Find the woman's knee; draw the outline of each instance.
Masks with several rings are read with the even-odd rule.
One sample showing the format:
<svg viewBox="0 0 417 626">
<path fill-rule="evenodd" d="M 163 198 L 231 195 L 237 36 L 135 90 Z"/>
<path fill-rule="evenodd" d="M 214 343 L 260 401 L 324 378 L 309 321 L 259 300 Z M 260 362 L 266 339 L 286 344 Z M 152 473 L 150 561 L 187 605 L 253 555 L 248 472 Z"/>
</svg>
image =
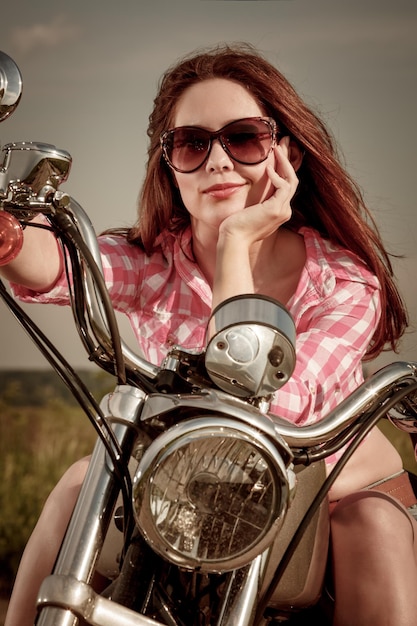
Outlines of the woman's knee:
<svg viewBox="0 0 417 626">
<path fill-rule="evenodd" d="M 68 468 L 49 495 L 45 503 L 41 514 L 40 519 L 57 520 L 61 520 L 61 525 L 66 525 L 74 507 L 87 471 L 90 457 L 84 457 L 76 462 Z"/>
<path fill-rule="evenodd" d="M 389 538 L 398 537 L 398 533 L 410 532 L 410 537 L 412 541 L 414 531 L 412 521 L 405 508 L 396 500 L 386 494 L 370 490 L 355 493 L 345 497 L 334 507 L 331 517 L 331 527 L 333 532 L 351 532 L 356 529 L 358 533 L 363 533 L 366 539 L 371 531 L 374 537 L 384 537 Z"/>
</svg>

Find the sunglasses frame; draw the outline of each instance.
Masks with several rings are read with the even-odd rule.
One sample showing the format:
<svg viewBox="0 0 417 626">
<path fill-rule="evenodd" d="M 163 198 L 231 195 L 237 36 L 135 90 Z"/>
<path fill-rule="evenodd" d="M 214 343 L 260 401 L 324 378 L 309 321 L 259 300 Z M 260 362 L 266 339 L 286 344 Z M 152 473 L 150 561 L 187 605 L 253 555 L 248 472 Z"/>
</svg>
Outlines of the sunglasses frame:
<svg viewBox="0 0 417 626">
<path fill-rule="evenodd" d="M 223 149 L 232 160 L 243 165 L 256 165 L 266 160 L 276 142 L 279 133 L 278 126 L 274 119 L 270 117 L 245 117 L 230 122 L 217 131 L 212 132 L 202 127 L 196 126 L 182 126 L 169 129 L 163 132 L 160 137 L 160 145 L 164 159 L 171 168 L 180 173 L 193 173 L 202 167 L 209 157 L 214 140 L 218 139 Z M 261 159 L 255 162 L 249 163 L 236 158 L 231 152 L 223 138 L 222 135 L 227 128 L 237 123 L 247 121 L 260 121 L 269 126 L 271 134 L 271 146 L 266 155 Z M 207 151 L 203 160 L 198 166 L 190 170 L 186 170 L 176 167 L 171 161 L 168 155 L 166 142 L 167 137 L 180 129 L 200 130 L 207 134 L 209 143 Z"/>
</svg>

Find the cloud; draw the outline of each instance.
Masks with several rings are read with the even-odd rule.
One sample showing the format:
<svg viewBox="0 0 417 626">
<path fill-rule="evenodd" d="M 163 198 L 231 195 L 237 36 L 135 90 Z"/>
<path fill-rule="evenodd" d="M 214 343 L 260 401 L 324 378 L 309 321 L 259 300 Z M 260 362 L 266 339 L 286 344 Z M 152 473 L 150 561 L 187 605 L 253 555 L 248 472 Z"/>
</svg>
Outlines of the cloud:
<svg viewBox="0 0 417 626">
<path fill-rule="evenodd" d="M 77 39 L 81 31 L 80 26 L 72 22 L 64 15 L 53 17 L 51 21 L 43 23 L 36 23 L 29 26 L 18 26 L 13 29 L 10 36 L 12 42 L 23 55 L 37 50 L 54 48 L 75 40 Z"/>
</svg>

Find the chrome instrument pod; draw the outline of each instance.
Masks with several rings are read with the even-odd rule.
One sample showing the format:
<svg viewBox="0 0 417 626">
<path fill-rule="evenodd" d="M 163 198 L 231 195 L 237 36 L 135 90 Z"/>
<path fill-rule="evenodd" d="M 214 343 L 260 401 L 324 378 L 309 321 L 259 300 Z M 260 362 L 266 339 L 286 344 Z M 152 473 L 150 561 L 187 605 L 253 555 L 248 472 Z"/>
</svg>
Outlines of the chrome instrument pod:
<svg viewBox="0 0 417 626">
<path fill-rule="evenodd" d="M 224 391 L 240 397 L 266 397 L 284 385 L 293 373 L 296 359 L 295 348 L 295 327 L 292 317 L 285 307 L 275 300 L 264 296 L 249 294 L 234 297 L 224 301 L 213 311 L 208 324 L 208 343 L 205 356 L 206 369 L 213 382 Z"/>
<path fill-rule="evenodd" d="M 0 122 L 4 120 L 11 115 L 17 106 L 20 100 L 22 92 L 22 78 L 18 67 L 14 61 L 8 55 L 1 51 L 0 52 Z"/>
</svg>

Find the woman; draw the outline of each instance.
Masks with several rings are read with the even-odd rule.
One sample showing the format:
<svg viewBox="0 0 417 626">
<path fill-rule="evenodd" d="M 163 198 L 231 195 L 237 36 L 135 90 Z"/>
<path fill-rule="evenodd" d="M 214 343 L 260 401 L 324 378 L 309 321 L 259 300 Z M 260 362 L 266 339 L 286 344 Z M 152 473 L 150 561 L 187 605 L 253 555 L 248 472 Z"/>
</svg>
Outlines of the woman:
<svg viewBox="0 0 417 626">
<path fill-rule="evenodd" d="M 209 311 L 226 298 L 243 293 L 261 293 L 284 303 L 293 314 L 297 331 L 297 365 L 293 376 L 273 401 L 272 411 L 300 425 L 318 421 L 362 382 L 362 361 L 377 356 L 386 345 L 395 348 L 407 324 L 406 313 L 394 283 L 389 258 L 358 189 L 341 166 L 328 131 L 281 74 L 250 46 L 222 46 L 183 59 L 163 76 L 150 118 L 148 166 L 140 198 L 138 223 L 126 233 L 115 232 L 102 237 L 100 243 L 106 279 L 115 308 L 127 314 L 146 358 L 158 364 L 174 342 L 186 348 L 202 348 Z M 376 428 L 346 466 L 330 496 L 335 503 L 331 520 L 336 625 L 387 624 L 414 625 L 417 608 L 416 524 L 402 504 L 385 493 L 363 489 L 380 480 L 386 493 L 392 484 L 384 479 L 402 471 L 401 458 Z M 22 559 L 5 626 L 32 624 L 36 592 L 42 579 L 50 570 L 88 462 L 84 459 L 69 470 L 49 498 Z M 65 281 L 62 275 L 62 259 L 51 233 L 26 228 L 23 252 L 2 272 L 13 284 L 17 294 L 27 301 L 66 303 Z"/>
</svg>

